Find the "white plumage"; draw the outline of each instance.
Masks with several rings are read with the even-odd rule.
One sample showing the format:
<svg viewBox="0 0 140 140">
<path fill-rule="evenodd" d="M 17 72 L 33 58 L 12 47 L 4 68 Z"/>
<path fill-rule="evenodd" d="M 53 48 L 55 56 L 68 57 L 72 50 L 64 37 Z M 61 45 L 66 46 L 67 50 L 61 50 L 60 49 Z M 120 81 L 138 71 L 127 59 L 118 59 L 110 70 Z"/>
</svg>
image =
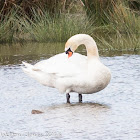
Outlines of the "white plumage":
<svg viewBox="0 0 140 140">
<path fill-rule="evenodd" d="M 22 67 L 23 71 L 30 76 L 35 79 L 42 84 L 46 86 L 57 88 L 61 93 L 65 93 L 76 92 L 80 94 L 89 94 L 97 92 L 105 88 L 108 84 L 110 82 L 111 76 L 110 70 L 104 65 L 100 62 L 99 57 L 98 50 L 95 41 L 89 35 L 83 34 L 78 34 L 76 35 L 71 37 L 67 42 L 65 46 L 65 50 L 66 52 L 69 48 L 73 53 L 73 54 L 69 59 L 67 54 L 64 53 L 58 54 L 46 60 L 41 61 L 33 65 L 23 62 L 25 66 L 25 68 Z M 74 52 L 80 44 L 85 44 L 87 51 L 87 56 L 82 55 Z"/>
</svg>

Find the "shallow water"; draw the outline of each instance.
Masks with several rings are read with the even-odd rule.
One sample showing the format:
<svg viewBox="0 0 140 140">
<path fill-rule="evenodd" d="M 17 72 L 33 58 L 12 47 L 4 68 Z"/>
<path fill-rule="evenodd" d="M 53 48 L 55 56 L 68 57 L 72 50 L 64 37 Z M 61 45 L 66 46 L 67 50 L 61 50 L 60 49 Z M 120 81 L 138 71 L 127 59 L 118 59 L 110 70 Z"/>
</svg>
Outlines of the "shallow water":
<svg viewBox="0 0 140 140">
<path fill-rule="evenodd" d="M 61 94 L 55 89 L 43 86 L 23 73 L 20 67 L 22 60 L 32 63 L 48 58 L 53 55 L 64 51 L 63 44 L 57 44 L 53 45 L 47 44 L 31 44 L 23 45 L 19 44 L 14 46 L 4 45 L 0 46 L 0 122 L 0 139 L 4 139 L 11 140 L 15 139 L 19 140 L 24 139 L 54 139 L 65 140 L 67 139 L 76 140 L 139 140 L 140 138 L 140 55 L 136 54 L 124 54 L 126 55 L 119 54 L 118 56 L 113 52 L 110 57 L 104 57 L 109 54 L 102 53 L 101 60 L 104 64 L 110 68 L 112 73 L 112 80 L 108 87 L 99 93 L 88 95 L 83 95 L 83 103 L 78 103 L 78 95 L 74 93 L 71 94 L 71 104 L 66 104 L 65 94 Z M 35 109 L 45 112 L 42 114 L 30 114 Z M 78 51 L 85 54 L 85 49 L 82 49 Z"/>
</svg>

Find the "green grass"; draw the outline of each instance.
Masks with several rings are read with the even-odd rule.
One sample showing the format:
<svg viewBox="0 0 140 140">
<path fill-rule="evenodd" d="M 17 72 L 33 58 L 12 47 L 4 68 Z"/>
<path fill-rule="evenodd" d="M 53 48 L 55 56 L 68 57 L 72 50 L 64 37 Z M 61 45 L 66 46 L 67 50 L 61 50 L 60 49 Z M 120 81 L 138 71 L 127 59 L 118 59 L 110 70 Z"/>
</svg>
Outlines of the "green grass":
<svg viewBox="0 0 140 140">
<path fill-rule="evenodd" d="M 12 11 L 7 15 L 6 16 L 5 18 L 1 17 L 0 20 L 0 43 L 8 42 L 12 42 L 13 40 L 15 30 L 16 32 L 16 28 L 15 21 L 16 23 L 15 18 L 15 13 L 16 12 Z M 1 16 L 1 12 L 0 14 Z"/>
<path fill-rule="evenodd" d="M 67 14 L 55 15 L 55 17 L 51 17 L 47 12 L 43 11 L 43 13 L 40 13 L 34 10 L 33 9 L 34 14 L 32 15 L 34 15 L 32 19 L 28 19 L 28 21 L 25 17 L 24 19 L 22 18 L 20 19 L 22 27 L 23 27 L 23 32 L 27 33 L 32 41 L 41 42 L 64 42 L 70 37 L 73 35 L 80 33 L 82 33 L 91 34 L 94 28 L 95 27 L 91 27 L 91 23 L 88 20 L 84 15 L 77 14 Z"/>
<path fill-rule="evenodd" d="M 99 46 L 101 49 L 112 50 L 120 51 L 119 50 L 123 51 L 128 50 L 135 50 L 140 49 L 140 16 L 139 16 L 130 10 L 125 4 L 121 3 L 122 4 L 119 4 L 114 7 L 114 11 L 112 14 L 112 15 L 106 17 L 108 21 L 108 24 L 100 25 L 95 32 L 97 33 L 94 36 L 98 43 L 99 43 Z"/>
<path fill-rule="evenodd" d="M 26 15 L 22 15 L 21 13 L 20 17 L 16 12 L 17 11 L 13 11 L 9 12 L 12 14 L 6 15 L 6 16 L 0 23 L 0 43 L 5 43 L 10 42 L 8 43 L 17 42 L 44 42 L 63 42 L 67 41 L 67 39 L 73 35 L 80 33 L 91 34 L 94 28 L 90 26 L 92 25 L 91 24 L 85 16 L 86 15 L 76 14 L 63 14 L 59 15 L 51 16 L 45 10 L 39 11 L 34 10 L 36 9 L 32 9 L 33 16 L 34 17 L 30 18 Z"/>
<path fill-rule="evenodd" d="M 99 19 L 93 14 L 90 18 L 83 12 L 82 14 L 78 13 L 73 14 L 71 13 L 63 13 L 58 15 L 50 16 L 46 10 L 36 10 L 33 8 L 30 10 L 33 16 L 30 18 L 24 14 L 20 14 L 15 11 L 11 10 L 11 11 L 3 20 L 1 17 L 0 26 L 0 43 L 9 42 L 38 42 L 42 43 L 51 42 L 64 42 L 73 35 L 80 33 L 83 33 L 91 35 L 97 43 L 100 50 L 104 50 L 105 51 L 109 50 L 120 51 L 130 50 L 134 51 L 140 49 L 140 18 L 139 13 L 136 13 L 128 8 L 128 5 L 125 3 L 119 3 L 113 7 L 113 13 L 102 9 L 103 15 L 106 15 L 104 19 L 105 22 L 96 21 Z"/>
<path fill-rule="evenodd" d="M 109 35 L 106 37 L 99 36 L 99 37 L 97 36 L 95 37 L 97 41 L 98 46 L 100 49 L 101 50 L 106 51 L 104 50 L 109 51 L 107 50 L 112 51 L 135 51 L 140 49 L 140 37 L 135 36 L 137 35 L 126 36 L 128 35 L 123 35 L 119 33 L 117 34 Z"/>
</svg>

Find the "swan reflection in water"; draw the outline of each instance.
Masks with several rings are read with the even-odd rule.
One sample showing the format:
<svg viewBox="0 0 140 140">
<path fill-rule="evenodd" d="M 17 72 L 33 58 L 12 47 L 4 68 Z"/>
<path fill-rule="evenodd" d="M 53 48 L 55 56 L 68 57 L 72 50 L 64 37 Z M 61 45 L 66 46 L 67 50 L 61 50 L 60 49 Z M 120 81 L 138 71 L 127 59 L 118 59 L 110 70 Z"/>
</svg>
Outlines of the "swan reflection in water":
<svg viewBox="0 0 140 140">
<path fill-rule="evenodd" d="M 56 104 L 52 105 L 45 107 L 47 106 L 43 106 L 40 108 L 42 109 L 36 110 L 47 114 L 50 113 L 48 114 L 58 113 L 58 115 L 61 111 L 62 114 L 67 114 L 68 112 L 71 113 L 69 112 L 73 113 L 72 112 L 74 113 L 75 111 L 76 115 L 79 111 L 80 112 L 85 114 L 85 112 L 94 113 L 101 112 L 105 112 L 109 110 L 110 108 L 110 106 L 103 103 L 98 103 L 88 102 L 85 102 L 81 103 L 77 103 L 65 104 L 67 103 L 60 104 Z"/>
</svg>

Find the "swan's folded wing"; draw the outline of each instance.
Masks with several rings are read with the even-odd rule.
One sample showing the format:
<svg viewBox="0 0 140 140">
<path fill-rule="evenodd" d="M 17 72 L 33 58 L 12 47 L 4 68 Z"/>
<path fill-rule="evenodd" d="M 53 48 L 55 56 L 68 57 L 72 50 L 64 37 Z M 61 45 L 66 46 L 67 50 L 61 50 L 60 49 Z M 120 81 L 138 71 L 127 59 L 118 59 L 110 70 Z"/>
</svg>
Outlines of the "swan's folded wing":
<svg viewBox="0 0 140 140">
<path fill-rule="evenodd" d="M 62 83 L 62 85 L 67 82 L 64 81 L 72 81 L 73 77 L 75 79 L 80 79 L 76 77 L 82 77 L 79 75 L 84 75 L 84 71 L 86 71 L 87 67 L 86 59 L 85 56 L 81 56 L 81 58 L 80 59 L 75 57 L 75 54 L 74 57 L 68 59 L 66 54 L 63 53 L 50 58 L 51 59 L 41 61 L 34 65 L 29 64 L 24 62 L 22 63 L 26 66 L 22 68 L 24 72 L 42 84 L 46 86 L 52 87 L 56 87 L 56 80 L 58 84 L 59 83 Z"/>
<path fill-rule="evenodd" d="M 86 56 L 85 56 L 75 53 L 74 54 L 71 58 L 68 58 L 66 54 L 64 53 L 60 54 L 54 56 L 49 59 L 41 61 L 34 65 L 34 70 L 40 70 L 45 73 L 48 74 L 53 74 L 60 77 L 69 77 L 78 75 L 80 73 L 85 70 L 87 66 L 86 67 L 87 63 L 87 59 Z"/>
</svg>

